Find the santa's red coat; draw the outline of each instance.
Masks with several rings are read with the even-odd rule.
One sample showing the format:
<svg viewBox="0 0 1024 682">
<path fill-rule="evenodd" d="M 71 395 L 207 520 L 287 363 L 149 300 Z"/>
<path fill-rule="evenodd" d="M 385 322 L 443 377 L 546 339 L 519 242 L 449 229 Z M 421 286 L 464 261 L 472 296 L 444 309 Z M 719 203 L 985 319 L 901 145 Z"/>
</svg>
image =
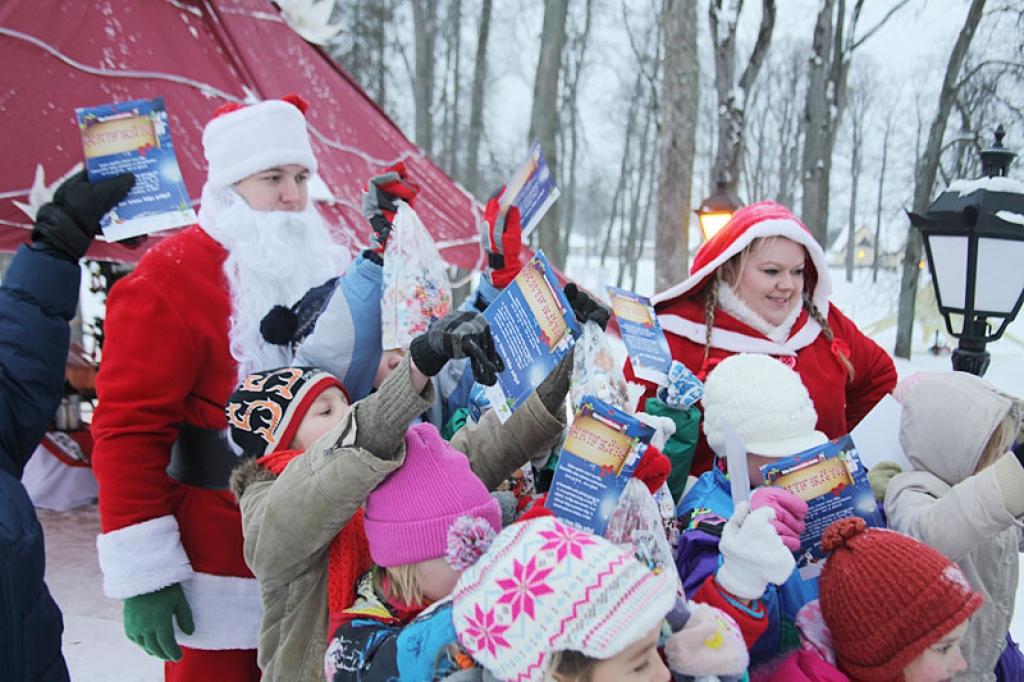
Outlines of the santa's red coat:
<svg viewBox="0 0 1024 682">
<path fill-rule="evenodd" d="M 711 348 L 706 366 L 704 362 L 705 328 L 703 295 L 674 298 L 657 305 L 658 319 L 665 331 L 672 357 L 703 378 L 722 360 L 738 352 L 764 353 L 778 358 L 795 369 L 808 391 L 818 414 L 817 428 L 832 439 L 846 434 L 896 385 L 897 373 L 889 355 L 834 306 L 829 305 L 827 319 L 836 340 L 831 344 L 805 310 L 799 315 L 787 341 L 780 344 L 719 308 L 715 311 L 714 326 L 717 337 Z M 701 429 L 691 473 L 697 476 L 711 468 L 714 456 Z M 627 379 L 643 384 L 647 389 L 639 405 L 656 394 L 656 385 L 638 379 L 627 360 L 625 371 Z M 846 369 L 836 357 L 838 351 L 849 357 L 854 369 L 854 379 L 850 380 Z"/>
<path fill-rule="evenodd" d="M 93 467 L 98 480 L 102 534 L 97 542 L 107 595 L 120 599 L 150 592 L 180 581 L 194 613 L 196 632 L 191 636 L 177 635 L 180 644 L 199 649 L 253 649 L 256 645 L 262 611 L 258 587 L 244 561 L 240 511 L 229 490 L 208 490 L 182 484 L 165 473 L 181 422 L 219 431 L 226 428 L 224 405 L 235 385 L 237 368 L 228 346 L 228 320 L 231 308 L 228 285 L 221 269 L 227 252 L 203 230 L 193 226 L 164 241 L 146 254 L 135 271 L 114 286 L 108 301 L 105 328 L 106 339 L 97 385 L 99 404 L 92 423 L 95 440 Z"/>
</svg>

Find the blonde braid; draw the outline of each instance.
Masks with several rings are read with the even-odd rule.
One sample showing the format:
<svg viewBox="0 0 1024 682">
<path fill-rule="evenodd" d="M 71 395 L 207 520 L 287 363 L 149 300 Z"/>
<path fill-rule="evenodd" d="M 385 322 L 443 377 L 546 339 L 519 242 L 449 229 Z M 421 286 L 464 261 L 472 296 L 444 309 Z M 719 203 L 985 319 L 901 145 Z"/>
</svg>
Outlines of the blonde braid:
<svg viewBox="0 0 1024 682">
<path fill-rule="evenodd" d="M 807 310 L 811 318 L 815 320 L 820 326 L 824 335 L 830 344 L 834 341 L 834 334 L 827 320 L 808 296 L 804 296 L 803 301 L 804 308 Z M 840 352 L 833 353 L 846 370 L 850 381 L 854 381 L 854 368 L 849 358 L 844 354 Z"/>
<path fill-rule="evenodd" d="M 713 277 L 706 286 L 705 293 L 705 304 L 704 317 L 706 332 L 702 368 L 706 367 L 708 361 L 711 344 L 711 340 L 714 323 L 715 309 L 717 305 L 718 291 L 719 286 L 722 279 L 721 269 L 717 269 L 714 273 Z"/>
</svg>

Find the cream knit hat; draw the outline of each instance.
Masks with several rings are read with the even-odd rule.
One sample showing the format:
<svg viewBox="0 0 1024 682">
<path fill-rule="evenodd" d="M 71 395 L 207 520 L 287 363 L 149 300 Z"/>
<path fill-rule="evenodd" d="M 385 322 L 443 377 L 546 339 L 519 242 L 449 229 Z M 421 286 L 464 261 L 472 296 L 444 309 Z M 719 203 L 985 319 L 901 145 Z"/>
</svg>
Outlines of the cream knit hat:
<svg viewBox="0 0 1024 682">
<path fill-rule="evenodd" d="M 769 457 L 787 457 L 825 442 L 828 436 L 815 429 L 817 414 L 806 388 L 796 372 L 770 356 L 759 354 L 738 354 L 726 358 L 713 369 L 705 384 L 703 428 L 709 445 L 719 456 L 724 456 L 725 424 L 731 424 L 750 453 Z"/>
</svg>

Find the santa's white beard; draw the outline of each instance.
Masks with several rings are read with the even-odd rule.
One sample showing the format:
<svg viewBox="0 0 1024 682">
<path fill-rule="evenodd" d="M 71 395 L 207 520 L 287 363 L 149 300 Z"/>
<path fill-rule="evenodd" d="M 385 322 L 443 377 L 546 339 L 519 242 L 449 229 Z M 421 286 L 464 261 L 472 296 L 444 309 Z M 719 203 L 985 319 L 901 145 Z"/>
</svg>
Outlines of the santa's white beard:
<svg viewBox="0 0 1024 682">
<path fill-rule="evenodd" d="M 311 202 L 302 212 L 256 211 L 231 189 L 213 190 L 204 187 L 199 220 L 201 227 L 229 252 L 223 267 L 229 287 L 232 304 L 229 332 L 230 352 L 238 364 L 238 381 L 251 373 L 287 365 L 292 362 L 291 348 L 265 343 L 260 332 L 260 321 L 274 305 L 291 306 L 310 288 L 342 273 L 348 258 L 343 248 L 332 240 L 326 223 Z"/>
</svg>

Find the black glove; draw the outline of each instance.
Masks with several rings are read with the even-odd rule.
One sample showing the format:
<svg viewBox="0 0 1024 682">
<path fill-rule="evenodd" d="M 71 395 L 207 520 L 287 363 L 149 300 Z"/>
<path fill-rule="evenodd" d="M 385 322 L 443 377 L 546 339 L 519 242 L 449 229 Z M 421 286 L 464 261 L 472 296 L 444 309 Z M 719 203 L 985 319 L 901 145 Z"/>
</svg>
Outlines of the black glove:
<svg viewBox="0 0 1024 682">
<path fill-rule="evenodd" d="M 497 374 L 505 370 L 503 362 L 495 349 L 488 322 L 480 313 L 459 311 L 451 313 L 434 324 L 429 331 L 414 338 L 410 346 L 411 357 L 417 368 L 427 376 L 435 376 L 449 360 L 469 357 L 474 377 L 477 382 L 488 386 L 496 384 Z"/>
<path fill-rule="evenodd" d="M 75 262 L 83 256 L 94 237 L 100 232 L 100 220 L 129 193 L 135 183 L 134 175 L 127 173 L 94 183 L 89 182 L 84 170 L 66 180 L 57 190 L 52 201 L 39 209 L 31 237 L 33 241 L 43 243 Z"/>
<path fill-rule="evenodd" d="M 577 287 L 574 282 L 568 282 L 563 290 L 580 324 L 584 324 L 589 321 L 596 322 L 602 330 L 606 329 L 610 316 L 610 312 Z"/>
</svg>

